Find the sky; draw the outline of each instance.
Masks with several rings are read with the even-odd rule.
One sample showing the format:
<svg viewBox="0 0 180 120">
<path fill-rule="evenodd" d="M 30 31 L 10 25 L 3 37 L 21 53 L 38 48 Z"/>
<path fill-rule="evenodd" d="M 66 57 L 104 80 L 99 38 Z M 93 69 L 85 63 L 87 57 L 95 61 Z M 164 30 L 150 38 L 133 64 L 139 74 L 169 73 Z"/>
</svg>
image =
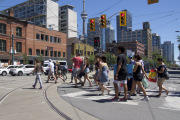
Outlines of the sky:
<svg viewBox="0 0 180 120">
<path fill-rule="evenodd" d="M 159 0 L 159 3 L 157 3 L 149 5 L 147 4 L 147 0 L 86 0 L 86 5 L 85 9 L 88 14 L 88 19 L 87 17 L 86 22 L 87 23 L 89 18 L 99 17 L 103 14 L 106 14 L 107 19 L 108 18 L 114 14 L 121 11 L 122 10 L 127 9 L 132 15 L 132 29 L 134 30 L 138 29 L 142 29 L 143 25 L 142 27 L 143 22 L 145 22 L 149 21 L 150 23 L 151 32 L 153 33 L 157 33 L 161 38 L 161 43 L 164 43 L 164 41 L 170 41 L 174 43 L 175 61 L 178 61 L 179 52 L 178 48 L 177 35 L 180 35 L 180 33 L 174 31 L 180 31 L 180 0 Z M 67 4 L 71 5 L 75 7 L 74 9 L 77 13 L 77 17 L 78 21 L 77 21 L 79 28 L 78 26 L 78 31 L 82 32 L 83 26 L 83 21 L 81 18 L 81 14 L 83 11 L 83 0 L 59 0 L 58 2 L 59 6 L 65 5 Z M 0 0 L 0 11 L 10 7 L 7 6 L 13 6 L 20 3 L 27 1 L 28 0 Z M 115 40 L 117 39 L 116 30 L 116 18 L 117 14 L 111 18 L 111 23 L 113 27 L 115 30 Z"/>
</svg>

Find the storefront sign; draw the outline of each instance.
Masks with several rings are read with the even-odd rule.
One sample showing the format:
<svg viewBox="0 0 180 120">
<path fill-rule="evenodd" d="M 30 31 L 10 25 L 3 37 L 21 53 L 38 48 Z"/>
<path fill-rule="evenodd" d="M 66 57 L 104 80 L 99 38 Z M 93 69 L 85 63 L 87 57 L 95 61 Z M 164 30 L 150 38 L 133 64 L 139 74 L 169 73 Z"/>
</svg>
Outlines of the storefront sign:
<svg viewBox="0 0 180 120">
<path fill-rule="evenodd" d="M 49 50 L 53 50 L 53 47 L 46 46 L 46 49 Z"/>
</svg>

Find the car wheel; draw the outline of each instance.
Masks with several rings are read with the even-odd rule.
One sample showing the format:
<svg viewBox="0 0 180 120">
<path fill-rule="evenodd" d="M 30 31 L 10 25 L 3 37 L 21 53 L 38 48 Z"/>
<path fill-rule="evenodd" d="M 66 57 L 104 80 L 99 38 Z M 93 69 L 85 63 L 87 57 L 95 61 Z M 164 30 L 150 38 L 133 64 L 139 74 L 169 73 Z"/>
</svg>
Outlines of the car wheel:
<svg viewBox="0 0 180 120">
<path fill-rule="evenodd" d="M 31 74 L 26 74 L 28 76 Z"/>
<path fill-rule="evenodd" d="M 5 72 L 6 71 L 2 72 L 2 76 L 6 76 L 8 74 Z"/>
<path fill-rule="evenodd" d="M 22 71 L 18 72 L 18 76 L 22 76 L 24 74 L 21 72 Z"/>
</svg>

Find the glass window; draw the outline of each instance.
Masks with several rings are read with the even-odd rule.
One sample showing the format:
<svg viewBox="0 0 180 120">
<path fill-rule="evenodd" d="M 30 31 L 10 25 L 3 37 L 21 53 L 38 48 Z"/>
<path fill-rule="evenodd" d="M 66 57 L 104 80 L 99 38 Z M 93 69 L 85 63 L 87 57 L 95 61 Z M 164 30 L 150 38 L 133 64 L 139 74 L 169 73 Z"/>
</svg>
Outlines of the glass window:
<svg viewBox="0 0 180 120">
<path fill-rule="evenodd" d="M 48 55 L 49 51 L 47 49 L 45 52 L 45 56 L 49 56 L 49 53 Z"/>
<path fill-rule="evenodd" d="M 137 37 L 141 37 L 141 35 L 137 35 Z"/>
<path fill-rule="evenodd" d="M 39 40 L 40 40 L 40 34 L 38 33 L 36 33 L 36 39 Z"/>
<path fill-rule="evenodd" d="M 58 38 L 58 43 L 61 43 L 61 38 Z"/>
<path fill-rule="evenodd" d="M 141 31 L 138 31 L 137 34 L 141 34 Z"/>
<path fill-rule="evenodd" d="M 32 49 L 29 49 L 29 55 L 32 55 Z"/>
<path fill-rule="evenodd" d="M 129 43 L 129 47 L 130 46 L 133 44 Z"/>
<path fill-rule="evenodd" d="M 41 50 L 41 55 L 45 56 L 44 55 L 44 50 Z"/>
<path fill-rule="evenodd" d="M 66 20 L 61 20 L 61 22 L 66 22 Z"/>
<path fill-rule="evenodd" d="M 38 49 L 36 49 L 36 56 L 40 56 L 40 50 Z"/>
<path fill-rule="evenodd" d="M 53 57 L 53 51 L 50 51 L 50 57 Z"/>
<path fill-rule="evenodd" d="M 88 56 L 90 56 L 90 52 L 88 50 Z"/>
<path fill-rule="evenodd" d="M 84 51 L 84 56 L 86 56 L 86 51 Z"/>
<path fill-rule="evenodd" d="M 126 41 L 126 39 L 123 39 L 123 41 Z"/>
<path fill-rule="evenodd" d="M 64 29 L 61 29 L 61 31 L 66 31 L 66 28 L 62 28 Z"/>
<path fill-rule="evenodd" d="M 126 36 L 123 36 L 123 38 L 126 38 Z"/>
<path fill-rule="evenodd" d="M 127 35 L 131 35 L 131 32 L 128 32 Z"/>
<path fill-rule="evenodd" d="M 136 37 L 136 35 L 132 35 L 132 37 Z"/>
<path fill-rule="evenodd" d="M 127 39 L 127 41 L 131 41 L 131 39 Z"/>
<path fill-rule="evenodd" d="M 93 52 L 91 52 L 91 55 L 93 55 Z"/>
<path fill-rule="evenodd" d="M 143 31 L 143 33 L 147 33 L 147 31 Z"/>
<path fill-rule="evenodd" d="M 16 42 L 16 51 L 21 53 L 22 51 L 22 43 L 20 42 Z"/>
<path fill-rule="evenodd" d="M 57 57 L 57 51 L 54 51 L 54 57 Z"/>
<path fill-rule="evenodd" d="M 136 34 L 136 32 L 132 32 L 132 34 Z"/>
<path fill-rule="evenodd" d="M 54 43 L 57 43 L 57 37 L 54 37 Z"/>
<path fill-rule="evenodd" d="M 16 27 L 16 36 L 18 36 L 22 37 L 22 28 L 20 27 Z"/>
<path fill-rule="evenodd" d="M 63 52 L 63 57 L 65 57 L 65 52 Z"/>
<path fill-rule="evenodd" d="M 131 38 L 131 36 L 127 36 L 127 38 Z"/>
<path fill-rule="evenodd" d="M 62 19 L 66 18 L 66 15 L 62 15 L 61 18 Z"/>
<path fill-rule="evenodd" d="M 50 36 L 50 42 L 53 42 L 53 36 Z"/>
<path fill-rule="evenodd" d="M 67 13 L 66 12 L 66 11 L 62 11 L 61 14 Z"/>
<path fill-rule="evenodd" d="M 61 52 L 58 52 L 58 57 L 61 57 Z"/>
<path fill-rule="evenodd" d="M 41 34 L 41 40 L 44 41 L 44 34 Z"/>
<path fill-rule="evenodd" d="M 6 40 L 0 40 L 0 51 L 6 51 Z"/>
<path fill-rule="evenodd" d="M 126 35 L 126 33 L 123 33 L 123 35 Z"/>
<path fill-rule="evenodd" d="M 62 24 L 61 23 L 61 27 L 65 27 L 66 25 L 66 23 Z"/>
<path fill-rule="evenodd" d="M 6 24 L 0 23 L 0 33 L 6 34 Z"/>
<path fill-rule="evenodd" d="M 47 35 L 45 35 L 45 40 L 48 41 L 49 41 L 49 36 Z"/>
</svg>

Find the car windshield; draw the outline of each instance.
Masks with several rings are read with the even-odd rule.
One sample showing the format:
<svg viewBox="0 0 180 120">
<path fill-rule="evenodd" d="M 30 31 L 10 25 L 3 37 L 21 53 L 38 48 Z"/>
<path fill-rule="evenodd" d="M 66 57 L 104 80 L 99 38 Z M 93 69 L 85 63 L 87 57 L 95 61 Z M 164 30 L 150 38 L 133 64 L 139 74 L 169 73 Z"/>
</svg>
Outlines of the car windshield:
<svg viewBox="0 0 180 120">
<path fill-rule="evenodd" d="M 23 68 L 25 66 L 18 66 L 18 68 Z"/>
<path fill-rule="evenodd" d="M 66 62 L 59 62 L 61 66 L 62 65 L 66 65 Z"/>
<path fill-rule="evenodd" d="M 43 67 L 48 67 L 48 64 L 44 64 Z"/>
</svg>

